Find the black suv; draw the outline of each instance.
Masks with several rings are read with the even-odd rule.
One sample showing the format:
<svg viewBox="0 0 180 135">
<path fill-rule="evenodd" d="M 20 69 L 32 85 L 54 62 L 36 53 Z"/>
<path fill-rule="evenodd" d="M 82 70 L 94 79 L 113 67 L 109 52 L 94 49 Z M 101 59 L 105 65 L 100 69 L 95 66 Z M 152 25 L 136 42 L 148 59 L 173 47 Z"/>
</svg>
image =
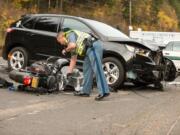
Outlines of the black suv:
<svg viewBox="0 0 180 135">
<path fill-rule="evenodd" d="M 56 38 L 57 34 L 61 29 L 68 28 L 74 29 L 94 34 L 102 41 L 104 49 L 103 63 L 103 68 L 109 85 L 116 88 L 122 85 L 124 81 L 131 81 L 135 84 L 141 85 L 150 84 L 158 81 L 159 82 L 164 78 L 164 74 L 163 67 L 167 65 L 167 59 L 164 58 L 161 51 L 159 51 L 159 47 L 141 43 L 132 40 L 127 36 L 118 30 L 104 23 L 93 20 L 77 17 L 64 15 L 48 14 L 30 14 L 22 16 L 22 18 L 15 22 L 7 29 L 7 33 L 4 47 L 3 48 L 3 58 L 7 60 L 10 68 L 14 69 L 18 69 L 23 68 L 33 61 L 44 59 L 49 56 L 58 56 L 62 57 L 61 54 L 62 47 L 57 43 Z M 175 77 L 175 71 L 170 76 L 168 73 L 173 71 L 174 66 L 172 63 L 170 70 L 166 72 L 166 80 L 173 80 Z M 81 65 L 83 58 L 79 58 L 78 65 Z"/>
</svg>

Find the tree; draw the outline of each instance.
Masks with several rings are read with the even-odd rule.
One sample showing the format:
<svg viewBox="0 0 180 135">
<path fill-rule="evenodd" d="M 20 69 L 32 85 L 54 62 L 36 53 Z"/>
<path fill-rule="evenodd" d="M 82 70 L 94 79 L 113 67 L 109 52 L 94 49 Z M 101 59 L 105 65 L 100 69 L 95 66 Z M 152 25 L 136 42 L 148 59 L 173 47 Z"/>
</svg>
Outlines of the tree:
<svg viewBox="0 0 180 135">
<path fill-rule="evenodd" d="M 172 31 L 177 30 L 178 26 L 178 21 L 176 19 L 169 16 L 163 11 L 159 11 L 158 16 L 158 24 L 160 28 L 160 30 L 165 31 L 169 30 Z"/>
</svg>

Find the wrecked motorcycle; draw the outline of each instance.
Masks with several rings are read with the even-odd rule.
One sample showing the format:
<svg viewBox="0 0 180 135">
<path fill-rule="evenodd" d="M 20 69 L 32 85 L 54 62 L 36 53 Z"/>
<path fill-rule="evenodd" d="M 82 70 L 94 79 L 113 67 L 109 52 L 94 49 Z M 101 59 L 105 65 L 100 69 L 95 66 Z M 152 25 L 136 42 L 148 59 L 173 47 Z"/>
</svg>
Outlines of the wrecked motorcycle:
<svg viewBox="0 0 180 135">
<path fill-rule="evenodd" d="M 50 57 L 45 61 L 41 61 L 33 63 L 30 67 L 26 67 L 25 69 L 16 70 L 12 70 L 9 74 L 9 77 L 16 82 L 20 83 L 20 84 L 17 89 L 24 90 L 44 91 L 51 92 L 56 91 L 60 91 L 64 90 L 66 86 L 70 86 L 73 87 L 74 90 L 78 91 L 82 88 L 81 87 L 83 80 L 83 76 L 81 72 L 77 69 L 74 69 L 72 74 L 67 74 L 67 70 L 69 63 L 69 62 L 67 59 L 55 57 Z"/>
</svg>

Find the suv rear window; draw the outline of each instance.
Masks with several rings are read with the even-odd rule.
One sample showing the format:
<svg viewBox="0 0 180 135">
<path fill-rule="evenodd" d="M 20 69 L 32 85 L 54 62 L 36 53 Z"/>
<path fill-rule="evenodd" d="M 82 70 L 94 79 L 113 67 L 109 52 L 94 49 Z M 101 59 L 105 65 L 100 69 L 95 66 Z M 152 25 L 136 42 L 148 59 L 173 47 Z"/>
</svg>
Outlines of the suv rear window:
<svg viewBox="0 0 180 135">
<path fill-rule="evenodd" d="M 25 15 L 23 16 L 18 20 L 14 22 L 9 26 L 12 27 L 21 27 L 22 26 L 28 28 L 33 28 L 29 26 L 28 22 L 32 20 L 31 18 L 32 18 L 30 15 Z M 33 19 L 33 20 L 34 20 L 35 19 Z M 32 25 L 31 24 L 31 26 L 32 26 Z"/>
<path fill-rule="evenodd" d="M 34 29 L 45 31 L 53 32 L 57 32 L 57 28 L 59 23 L 59 18 L 57 17 L 40 17 L 36 23 Z"/>
<path fill-rule="evenodd" d="M 32 29 L 35 23 L 36 18 L 33 18 L 23 24 L 24 27 L 27 28 Z"/>
</svg>

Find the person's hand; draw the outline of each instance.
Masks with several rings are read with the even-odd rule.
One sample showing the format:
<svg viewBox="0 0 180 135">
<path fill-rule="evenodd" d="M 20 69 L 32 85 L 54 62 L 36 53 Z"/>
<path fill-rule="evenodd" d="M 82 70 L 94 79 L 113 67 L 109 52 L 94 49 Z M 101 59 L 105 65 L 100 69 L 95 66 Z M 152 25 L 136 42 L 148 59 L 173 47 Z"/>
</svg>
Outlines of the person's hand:
<svg viewBox="0 0 180 135">
<path fill-rule="evenodd" d="M 63 55 L 65 56 L 67 53 L 65 49 L 63 49 L 62 52 Z"/>
</svg>

